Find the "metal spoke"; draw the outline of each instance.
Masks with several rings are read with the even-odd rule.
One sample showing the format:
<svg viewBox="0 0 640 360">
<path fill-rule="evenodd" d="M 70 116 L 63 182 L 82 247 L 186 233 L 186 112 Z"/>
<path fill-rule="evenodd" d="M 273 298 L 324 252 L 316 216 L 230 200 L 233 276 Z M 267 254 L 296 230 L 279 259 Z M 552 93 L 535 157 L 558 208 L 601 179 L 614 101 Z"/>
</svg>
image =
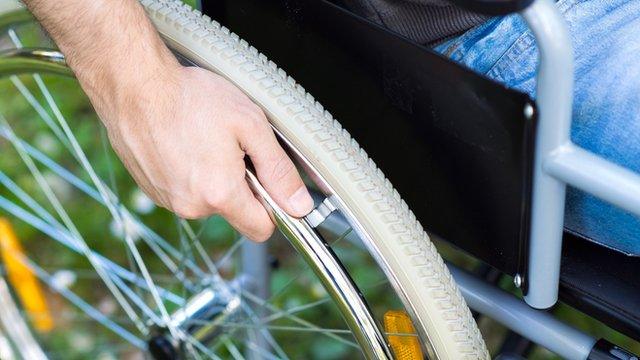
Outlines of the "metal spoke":
<svg viewBox="0 0 640 360">
<path fill-rule="evenodd" d="M 246 341 L 245 343 L 249 349 L 250 348 L 252 350 L 257 352 L 263 356 L 268 359 L 278 360 L 282 359 L 270 354 L 265 352 L 261 347 L 250 341 Z"/>
<path fill-rule="evenodd" d="M 175 214 L 174 217 L 176 222 L 182 257 L 179 262 L 180 266 L 179 270 L 182 274 L 186 274 L 186 261 L 188 257 L 192 261 L 194 261 L 192 249 L 185 238 L 184 229 L 180 225 L 180 220 Z M 187 290 L 194 286 L 186 281 L 182 281 L 183 293 L 183 297 L 187 298 Z"/>
<path fill-rule="evenodd" d="M 81 250 L 99 274 L 101 278 L 123 309 L 142 333 L 144 334 L 148 333 L 148 328 L 142 323 L 137 315 L 123 295 L 113 282 L 100 263 L 96 259 L 71 219 L 35 164 L 21 146 L 5 118 L 0 114 L 0 121 L 9 132 L 9 138 L 20 157 L 27 166 L 41 189 L 62 220 L 64 224 L 76 240 Z"/>
<path fill-rule="evenodd" d="M 248 239 L 246 237 L 242 236 L 225 252 L 215 264 L 215 267 L 219 269 L 220 268 L 232 257 L 237 250 L 241 248 L 242 244 Z"/>
<path fill-rule="evenodd" d="M 308 274 L 308 269 L 305 269 L 305 271 L 301 271 L 294 277 L 287 282 L 284 286 L 279 289 L 273 294 L 272 294 L 270 298 L 266 300 L 269 303 L 271 303 L 282 294 L 302 276 L 305 274 Z M 348 230 L 347 230 L 331 243 L 330 245 L 334 246 L 344 239 L 353 231 L 350 227 Z"/>
<path fill-rule="evenodd" d="M 283 359 L 288 359 L 287 355 L 275 340 L 267 329 L 263 328 L 258 328 L 259 333 L 263 336 L 266 341 L 275 351 Z M 242 303 L 241 306 L 245 314 L 247 315 L 251 322 L 255 324 L 259 323 L 259 319 L 253 310 L 246 304 Z"/>
<path fill-rule="evenodd" d="M 151 308 L 147 306 L 140 296 L 142 294 L 134 292 L 131 288 L 127 287 L 121 279 L 117 276 L 112 276 L 112 279 L 114 282 L 131 300 L 155 325 L 161 326 L 162 322 L 160 318 L 155 314 Z M 138 285 L 137 287 L 139 290 L 140 288 Z"/>
<path fill-rule="evenodd" d="M 0 184 L 4 185 L 7 188 L 23 202 L 39 216 L 53 226 L 59 231 L 67 234 L 70 239 L 74 237 L 49 213 L 44 209 L 31 197 L 8 177 L 4 173 L 0 171 Z M 57 237 L 51 237 L 75 251 L 80 252 L 79 247 L 74 245 L 69 246 L 68 241 L 60 241 Z M 133 284 L 139 287 L 141 286 L 140 281 L 133 281 Z M 102 262 L 106 259 L 100 257 L 100 255 L 96 254 Z M 132 275 L 139 280 L 141 278 L 136 274 Z M 75 243 L 80 240 L 75 239 L 71 242 Z M 163 288 L 162 292 L 166 292 Z"/>
<path fill-rule="evenodd" d="M 41 104 L 18 77 L 19 76 L 11 75 L 10 80 L 29 104 L 31 105 L 41 118 L 52 131 L 64 146 L 71 150 L 70 145 L 59 126 L 55 122 Z M 13 29 L 9 29 L 8 34 L 11 40 L 17 48 L 23 48 L 23 44 L 16 33 Z M 38 82 L 42 81 L 38 74 L 33 74 L 32 77 Z"/>
<path fill-rule="evenodd" d="M 180 273 L 176 265 L 161 248 L 165 244 L 164 248 L 171 250 L 178 254 L 180 253 L 172 247 L 140 222 L 134 218 L 132 214 L 125 208 L 122 205 L 119 209 L 121 216 L 125 219 L 124 224 L 133 224 L 141 232 L 141 236 L 145 242 L 160 259 L 171 272 L 181 281 L 186 281 L 190 284 L 184 273 Z M 21 139 L 18 139 L 21 145 L 23 145 L 28 155 L 38 160 L 58 175 L 95 199 L 104 205 L 103 199 L 88 185 L 58 165 L 50 159 L 30 146 Z M 9 140 L 11 138 L 7 135 L 9 129 L 1 129 L 0 134 Z"/>
<path fill-rule="evenodd" d="M 110 188 L 113 192 L 116 198 L 120 198 L 113 168 L 112 160 L 109 155 L 106 142 L 106 136 L 104 127 L 100 127 L 100 136 L 102 147 L 102 151 L 107 163 L 110 184 L 112 184 Z M 130 271 L 140 278 L 140 274 L 136 265 L 135 264 L 131 253 L 127 250 L 127 262 L 128 262 Z M 138 300 L 141 296 L 140 287 L 136 285 L 135 287 L 136 297 L 132 297 L 129 292 L 132 292 L 121 288 L 131 299 L 135 303 L 140 307 Z M 151 309 L 143 308 L 142 309 L 145 315 L 150 318 L 158 325 L 160 324 L 159 320 L 152 311 L 147 311 Z M 126 232 L 128 229 L 121 229 Z M 144 302 L 140 302 L 145 306 Z M 122 212 L 120 216 L 123 216 Z M 128 222 L 124 223 L 128 225 Z M 121 208 L 119 208 L 120 212 Z"/>
<path fill-rule="evenodd" d="M 296 306 L 278 313 L 274 313 L 262 319 L 261 318 L 261 323 L 265 324 L 276 320 L 286 316 L 287 315 L 292 315 L 327 303 L 331 301 L 331 298 L 327 297 L 304 305 Z"/>
<path fill-rule="evenodd" d="M 226 322 L 219 326 L 232 329 L 265 329 L 281 331 L 299 332 L 322 333 L 328 333 L 346 335 L 350 335 L 351 331 L 347 329 L 334 329 L 326 328 L 318 329 L 306 327 L 295 326 L 269 325 L 259 324 Z M 196 320 L 192 321 L 189 321 L 188 324 L 198 324 L 205 325 L 209 323 L 206 321 L 201 321 Z"/>
<path fill-rule="evenodd" d="M 281 314 L 280 313 L 284 314 L 283 316 L 299 324 L 311 329 L 315 329 L 319 330 L 318 332 L 329 337 L 346 344 L 359 349 L 360 347 L 355 343 L 338 336 L 330 332 L 322 332 L 322 328 L 317 326 L 310 322 L 296 316 L 292 314 L 286 314 L 286 311 L 280 309 L 274 305 L 267 303 L 261 299 L 248 292 L 243 291 L 242 295 L 249 300 L 253 302 L 259 306 L 262 306 L 275 313 Z"/>
<path fill-rule="evenodd" d="M 15 253 L 11 255 L 33 271 L 36 276 L 53 290 L 57 292 L 83 311 L 83 312 L 133 345 L 141 349 L 146 349 L 146 343 L 113 321 L 83 300 L 73 292 L 66 288 L 58 286 L 53 280 L 51 275 L 46 272 L 32 261 L 21 254 Z"/>
<path fill-rule="evenodd" d="M 238 349 L 235 345 L 229 338 L 229 337 L 225 335 L 221 340 L 231 355 L 234 359 L 235 360 L 244 360 L 244 358 Z"/>
<path fill-rule="evenodd" d="M 13 300 L 10 290 L 4 278 L 0 278 L 0 322 L 8 333 L 22 357 L 32 359 L 43 360 L 47 359 L 45 355 L 33 336 L 23 318 L 21 317 L 16 304 Z"/>
<path fill-rule="evenodd" d="M 81 250 L 75 238 L 70 234 L 51 225 L 36 217 L 2 196 L 0 196 L 0 207 L 9 213 L 42 232 L 63 245 L 76 252 L 81 253 Z M 109 271 L 127 281 L 133 283 L 146 289 L 146 284 L 143 279 L 139 278 L 134 274 L 117 264 L 97 253 L 93 253 L 93 256 Z M 172 302 L 177 305 L 181 306 L 185 303 L 183 299 L 167 290 L 157 287 L 165 300 Z"/>
<path fill-rule="evenodd" d="M 197 236 L 190 225 L 185 219 L 181 219 L 180 224 L 181 224 L 191 243 L 193 245 L 212 275 L 219 277 L 218 269 L 210 258 L 201 244 Z"/>
<path fill-rule="evenodd" d="M 104 200 L 95 189 L 61 166 L 44 154 L 21 139 L 18 139 L 21 145 L 29 155 L 54 173 L 104 206 L 106 206 Z M 167 261 L 167 254 L 163 254 L 164 251 L 177 259 L 181 259 L 181 253 L 160 236 L 137 219 L 133 215 L 126 207 L 121 206 L 120 211 L 125 220 L 137 226 L 142 238 L 165 264 L 169 270 L 176 269 L 176 265 L 172 262 Z M 198 276 L 205 276 L 204 272 L 192 262 L 188 261 L 185 265 Z M 0 136 L 9 139 L 8 130 L 0 126 Z M 177 278 L 181 279 L 181 277 L 174 273 Z M 111 198 L 116 195 L 110 194 Z"/>
<path fill-rule="evenodd" d="M 189 335 L 185 335 L 184 337 L 187 342 L 206 355 L 210 358 L 216 360 L 223 360 L 219 357 L 209 349 L 206 346 Z"/>
</svg>

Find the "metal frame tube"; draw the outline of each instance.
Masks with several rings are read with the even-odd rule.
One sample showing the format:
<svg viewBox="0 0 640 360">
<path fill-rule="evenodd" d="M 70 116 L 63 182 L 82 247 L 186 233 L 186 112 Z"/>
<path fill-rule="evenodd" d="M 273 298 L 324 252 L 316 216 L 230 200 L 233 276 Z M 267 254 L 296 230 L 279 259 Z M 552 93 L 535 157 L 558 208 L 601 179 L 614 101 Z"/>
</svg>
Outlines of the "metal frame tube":
<svg viewBox="0 0 640 360">
<path fill-rule="evenodd" d="M 592 153 L 572 144 L 567 144 L 556 151 L 544 161 L 544 168 L 547 173 L 568 184 L 599 197 L 617 206 L 640 216 L 640 175 L 627 169 L 605 160 Z"/>
<path fill-rule="evenodd" d="M 270 295 L 270 272 L 271 268 L 269 262 L 268 243 L 256 243 L 246 239 L 241 246 L 242 277 L 246 279 L 253 295 L 267 302 Z M 262 359 L 261 350 L 269 353 L 270 347 L 266 337 L 261 333 L 261 329 L 248 329 L 247 332 L 256 348 L 247 347 L 245 351 L 245 358 L 252 360 Z M 259 307 L 255 310 L 257 317 L 263 317 L 267 314 L 267 309 L 263 307 Z M 263 330 L 268 331 L 268 329 Z"/>
<path fill-rule="evenodd" d="M 566 186 L 563 182 L 544 172 L 543 167 L 544 161 L 553 151 L 569 142 L 573 93 L 573 58 L 571 44 L 566 23 L 552 0 L 536 0 L 532 5 L 523 11 L 522 15 L 534 33 L 539 51 L 539 62 L 537 78 L 537 101 L 539 111 L 534 165 L 532 211 L 528 271 L 526 279 L 528 291 L 525 295 L 526 302 L 536 308 L 548 308 L 557 301 L 563 228 L 565 193 Z"/>
<path fill-rule="evenodd" d="M 451 264 L 447 264 L 451 273 L 468 305 L 473 309 L 499 322 L 508 328 L 542 346 L 566 359 L 577 360 L 587 359 L 596 341 L 594 338 L 556 319 L 549 313 L 531 308 L 524 302 L 514 296 L 467 273 Z"/>
<path fill-rule="evenodd" d="M 488 283 L 447 261 L 446 265 L 449 270 L 469 307 L 490 318 L 539 345 L 565 358 L 573 360 L 586 359 L 597 340 L 591 336 L 566 324 L 555 318 L 552 314 L 545 311 L 533 309 L 520 299 L 494 285 Z M 334 216 L 322 226 L 334 235 L 339 235 L 348 224 L 342 216 Z M 356 239 L 352 239 L 355 245 L 364 248 L 364 245 Z"/>
<path fill-rule="evenodd" d="M 571 42 L 565 21 L 552 0 L 536 0 L 531 6 L 523 11 L 522 15 L 535 35 L 540 57 L 537 78 L 537 101 L 539 112 L 534 167 L 532 213 L 528 264 L 526 302 L 534 308 L 545 309 L 556 303 L 558 294 L 565 202 L 566 184 L 574 186 L 633 213 L 640 215 L 640 175 L 608 161 L 573 144 L 570 139 L 571 115 L 573 96 L 573 59 Z"/>
</svg>

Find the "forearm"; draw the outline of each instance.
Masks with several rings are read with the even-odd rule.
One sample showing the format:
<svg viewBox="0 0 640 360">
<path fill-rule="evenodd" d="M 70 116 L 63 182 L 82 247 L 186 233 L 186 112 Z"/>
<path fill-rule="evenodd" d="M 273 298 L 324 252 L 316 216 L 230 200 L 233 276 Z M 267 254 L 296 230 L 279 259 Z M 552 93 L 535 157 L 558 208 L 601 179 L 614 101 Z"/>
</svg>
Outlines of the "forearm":
<svg viewBox="0 0 640 360">
<path fill-rule="evenodd" d="M 67 61 L 94 105 L 119 108 L 131 92 L 140 92 L 145 83 L 151 82 L 159 75 L 178 65 L 174 57 L 163 43 L 147 17 L 141 5 L 135 0 L 26 0 L 25 3 L 49 33 L 66 57 Z"/>
</svg>

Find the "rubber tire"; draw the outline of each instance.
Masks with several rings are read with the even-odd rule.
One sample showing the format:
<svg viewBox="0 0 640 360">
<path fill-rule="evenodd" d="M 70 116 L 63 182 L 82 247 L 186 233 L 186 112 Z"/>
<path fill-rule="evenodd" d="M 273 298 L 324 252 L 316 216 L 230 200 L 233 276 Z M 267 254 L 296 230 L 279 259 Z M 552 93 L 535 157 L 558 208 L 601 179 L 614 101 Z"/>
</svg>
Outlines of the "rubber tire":
<svg viewBox="0 0 640 360">
<path fill-rule="evenodd" d="M 141 0 L 152 21 L 169 46 L 200 66 L 222 75 L 237 85 L 263 109 L 272 123 L 320 173 L 346 204 L 372 239 L 375 250 L 387 264 L 406 301 L 405 305 L 413 316 L 414 325 L 422 338 L 428 338 L 437 359 L 490 359 L 482 337 L 467 306 L 437 250 L 407 205 L 376 165 L 332 116 L 308 93 L 281 69 L 254 48 L 224 27 L 178 0 Z M 0 13 L 21 8 L 15 0 L 0 0 Z"/>
</svg>

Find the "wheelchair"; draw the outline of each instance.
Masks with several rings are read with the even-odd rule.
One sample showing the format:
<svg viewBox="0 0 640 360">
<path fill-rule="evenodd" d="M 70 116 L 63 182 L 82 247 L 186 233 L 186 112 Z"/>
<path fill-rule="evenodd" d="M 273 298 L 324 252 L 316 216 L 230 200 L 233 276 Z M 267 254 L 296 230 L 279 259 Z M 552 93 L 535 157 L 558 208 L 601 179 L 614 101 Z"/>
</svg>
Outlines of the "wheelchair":
<svg viewBox="0 0 640 360">
<path fill-rule="evenodd" d="M 553 24 L 553 15 L 542 11 L 534 16 L 531 1 L 453 1 L 459 6 L 492 16 L 522 11 L 533 31 L 542 53 L 539 68 L 537 101 L 492 81 L 440 56 L 425 46 L 413 42 L 349 11 L 340 1 L 245 1 L 203 2 L 204 10 L 265 52 L 324 103 L 378 163 L 430 233 L 442 241 L 452 254 L 463 252 L 478 260 L 475 279 L 452 263 L 450 268 L 471 309 L 497 320 L 515 332 L 567 358 L 631 359 L 634 355 L 618 353 L 615 346 L 601 340 L 579 354 L 571 353 L 572 341 L 554 330 L 555 320 L 540 329 L 525 320 L 528 316 L 548 318 L 549 312 L 532 310 L 511 298 L 503 303 L 478 289 L 488 285 L 476 278 L 484 276 L 495 285 L 497 277 L 511 277 L 530 308 L 551 309 L 557 300 L 636 340 L 640 340 L 640 283 L 636 274 L 640 271 L 640 258 L 626 255 L 562 229 L 564 186 L 575 186 L 639 215 L 640 176 L 600 160 L 569 142 L 571 100 L 571 49 L 565 34 Z"/>
</svg>

